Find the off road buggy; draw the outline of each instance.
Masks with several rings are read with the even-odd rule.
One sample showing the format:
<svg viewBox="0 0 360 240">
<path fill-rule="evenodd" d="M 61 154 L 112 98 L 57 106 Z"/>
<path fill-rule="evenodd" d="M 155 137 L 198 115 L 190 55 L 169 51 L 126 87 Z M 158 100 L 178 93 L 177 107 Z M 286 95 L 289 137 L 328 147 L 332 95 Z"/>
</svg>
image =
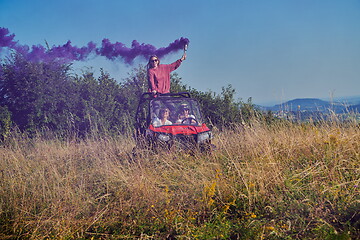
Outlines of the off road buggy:
<svg viewBox="0 0 360 240">
<path fill-rule="evenodd" d="M 179 93 L 171 93 L 154 95 L 151 93 L 143 93 L 140 99 L 135 118 L 135 136 L 137 148 L 146 148 L 156 152 L 161 149 L 181 151 L 181 150 L 206 152 L 210 152 L 214 146 L 211 144 L 212 132 L 206 125 L 203 120 L 197 99 L 192 99 L 189 92 L 181 92 Z M 164 111 L 168 111 L 168 120 L 162 124 L 160 120 Z"/>
</svg>

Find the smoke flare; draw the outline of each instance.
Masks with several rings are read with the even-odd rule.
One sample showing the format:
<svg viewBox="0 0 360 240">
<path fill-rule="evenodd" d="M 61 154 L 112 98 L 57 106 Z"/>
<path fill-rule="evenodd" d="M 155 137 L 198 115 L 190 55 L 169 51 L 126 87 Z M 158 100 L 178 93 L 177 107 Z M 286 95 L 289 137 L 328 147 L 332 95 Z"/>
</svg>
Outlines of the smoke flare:
<svg viewBox="0 0 360 240">
<path fill-rule="evenodd" d="M 174 41 L 167 46 L 159 49 L 149 44 L 140 43 L 135 40 L 132 43 L 131 48 L 126 47 L 123 43 L 119 42 L 111 43 L 109 39 L 103 39 L 102 42 L 101 47 L 97 47 L 94 42 L 90 42 L 85 46 L 80 48 L 72 45 L 70 40 L 65 45 L 54 46 L 48 49 L 41 45 L 34 45 L 30 47 L 26 45 L 22 45 L 14 40 L 16 34 L 10 34 L 10 31 L 6 28 L 0 28 L 0 53 L 3 48 L 7 48 L 12 49 L 21 54 L 31 61 L 44 61 L 59 60 L 63 62 L 82 61 L 87 60 L 91 54 L 103 56 L 110 60 L 122 59 L 126 64 L 132 64 L 135 58 L 140 57 L 148 58 L 152 55 L 157 55 L 158 57 L 162 57 L 173 52 L 183 49 L 185 45 L 189 43 L 188 39 L 183 37 Z"/>
</svg>

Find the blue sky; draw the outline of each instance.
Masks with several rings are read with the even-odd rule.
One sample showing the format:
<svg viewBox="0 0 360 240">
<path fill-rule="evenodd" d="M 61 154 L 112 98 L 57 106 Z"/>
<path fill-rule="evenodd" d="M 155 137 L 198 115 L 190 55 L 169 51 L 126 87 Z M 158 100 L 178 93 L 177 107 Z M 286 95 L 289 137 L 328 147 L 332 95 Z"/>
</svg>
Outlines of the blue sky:
<svg viewBox="0 0 360 240">
<path fill-rule="evenodd" d="M 321 98 L 355 96 L 360 95 L 360 0 L 217 0 L 184 0 L 180 1 L 162 0 L 145 1 L 141 0 L 122 1 L 118 0 L 64 0 L 60 1 L 42 0 L 0 0 L 0 27 L 8 28 L 15 36 L 15 40 L 24 45 L 44 45 L 45 40 L 51 45 L 61 45 L 70 40 L 72 44 L 81 47 L 92 41 L 101 46 L 102 38 L 108 38 L 112 42 L 121 42 L 130 47 L 133 40 L 143 43 L 151 44 L 158 48 L 164 47 L 183 36 L 190 40 L 187 59 L 177 71 L 185 84 L 202 91 L 211 90 L 218 93 L 230 83 L 236 90 L 237 97 L 246 101 L 251 96 L 255 104 L 272 104 L 296 98 Z M 132 67 L 120 60 L 111 61 L 101 57 L 93 57 L 90 61 L 73 63 L 76 72 L 91 66 L 96 73 L 102 67 L 119 81 L 126 77 L 131 68 L 146 63 L 146 59 L 137 59 Z M 182 53 L 178 52 L 162 58 L 162 63 L 170 63 L 180 58 Z"/>
</svg>

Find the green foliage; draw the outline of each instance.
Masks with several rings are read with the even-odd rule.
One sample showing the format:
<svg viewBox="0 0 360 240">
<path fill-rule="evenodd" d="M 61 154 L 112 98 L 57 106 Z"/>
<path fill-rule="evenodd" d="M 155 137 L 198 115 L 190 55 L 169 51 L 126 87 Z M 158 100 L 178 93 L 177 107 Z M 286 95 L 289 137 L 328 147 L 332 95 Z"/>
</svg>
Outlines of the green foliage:
<svg viewBox="0 0 360 240">
<path fill-rule="evenodd" d="M 147 92 L 148 90 L 147 75 L 147 71 L 145 66 L 139 65 L 138 67 L 133 69 L 131 73 L 129 73 L 127 78 L 123 80 L 120 84 L 121 91 L 124 98 L 123 99 L 124 107 L 127 112 L 132 116 L 135 116 L 135 112 L 137 108 L 138 102 L 142 93 Z"/>
<path fill-rule="evenodd" d="M 87 72 L 80 76 L 76 76 L 74 79 L 74 86 L 76 98 L 74 102 L 74 107 L 73 111 L 76 118 L 74 122 L 77 132 L 84 134 L 92 131 L 99 132 L 108 132 L 112 133 L 126 130 L 128 118 L 128 111 L 126 105 L 126 99 L 123 95 L 119 84 L 101 69 L 101 75 L 96 79 L 91 72 Z"/>
<path fill-rule="evenodd" d="M 84 136 L 89 133 L 106 132 L 111 134 L 128 132 L 132 125 L 139 99 L 142 93 L 147 91 L 148 86 L 147 79 L 147 70 L 145 66 L 140 65 L 132 70 L 128 77 L 119 83 L 102 70 L 100 76 L 96 78 L 92 72 L 88 71 L 76 76 L 70 75 L 71 65 L 66 65 L 56 62 L 32 62 L 25 59 L 19 54 L 15 54 L 3 61 L 1 68 L 0 87 L 0 106 L 5 106 L 11 117 L 11 122 L 22 131 L 32 134 L 39 130 L 45 129 L 61 135 L 68 134 Z M 230 126 L 235 123 L 249 122 L 255 118 L 259 118 L 260 113 L 251 102 L 251 98 L 247 103 L 235 100 L 235 90 L 231 85 L 222 88 L 222 92 L 218 95 L 211 91 L 202 92 L 184 85 L 177 73 L 172 73 L 171 78 L 171 92 L 182 92 L 187 91 L 200 102 L 204 117 L 210 125 L 220 128 Z M 8 128 L 1 131 L 9 131 L 8 117 L 2 116 Z"/>
<path fill-rule="evenodd" d="M 223 87 L 221 94 L 216 95 L 216 94 L 210 91 L 206 92 L 205 93 L 193 90 L 192 93 L 193 96 L 198 99 L 203 109 L 205 117 L 213 124 L 218 127 L 222 127 L 228 125 L 232 123 L 238 122 L 241 120 L 240 109 L 241 103 L 234 100 L 235 91 L 230 84 L 227 88 Z"/>
<path fill-rule="evenodd" d="M 242 124 L 249 123 L 253 120 L 258 119 L 262 119 L 263 115 L 260 110 L 257 109 L 255 105 L 251 101 L 250 97 L 246 103 L 240 100 L 235 101 L 235 96 L 236 92 L 234 88 L 230 85 L 223 87 L 221 92 L 219 95 L 212 91 L 202 92 L 195 89 L 187 89 L 193 97 L 197 99 L 201 105 L 203 112 L 204 117 L 208 120 L 210 124 L 219 128 L 228 127 L 232 126 L 234 124 L 240 123 Z M 186 87 L 187 86 L 183 85 L 177 88 L 185 91 Z M 180 84 L 178 81 L 176 84 Z"/>
<path fill-rule="evenodd" d="M 2 66 L 2 75 L 0 87 L 0 105 L 6 106 L 12 115 L 12 120 L 19 129 L 32 133 L 38 128 L 46 128 L 58 130 L 66 120 L 67 112 L 69 108 L 68 95 L 71 90 L 68 74 L 69 66 L 59 64 L 55 62 L 43 63 L 35 63 L 27 61 L 20 55 L 17 54 L 8 59 Z"/>
<path fill-rule="evenodd" d="M 176 72 L 171 74 L 171 92 L 184 92 L 188 91 L 188 87 L 180 81 L 183 79 L 181 78 Z"/>
<path fill-rule="evenodd" d="M 25 131 L 31 134 L 41 129 L 45 129 L 50 130 L 59 134 L 76 134 L 82 136 L 93 131 L 109 132 L 126 131 L 129 124 L 129 101 L 120 85 L 116 81 L 103 71 L 101 71 L 101 76 L 96 79 L 91 72 L 86 72 L 81 76 L 72 76 L 69 74 L 70 66 L 60 64 L 56 62 L 31 62 L 26 60 L 20 55 L 14 55 L 2 63 L 2 75 L 0 81 L 0 105 L 5 106 L 11 114 L 11 118 L 14 123 L 21 131 Z"/>
</svg>

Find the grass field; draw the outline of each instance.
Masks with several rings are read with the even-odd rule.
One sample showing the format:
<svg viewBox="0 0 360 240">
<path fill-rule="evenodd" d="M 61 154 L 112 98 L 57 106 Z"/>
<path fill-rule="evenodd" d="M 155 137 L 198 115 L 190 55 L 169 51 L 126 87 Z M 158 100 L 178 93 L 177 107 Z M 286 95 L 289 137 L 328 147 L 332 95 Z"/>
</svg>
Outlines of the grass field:
<svg viewBox="0 0 360 240">
<path fill-rule="evenodd" d="M 186 154 L 164 152 L 160 154 L 143 153 L 136 159 L 130 155 L 135 142 L 130 137 L 118 137 L 98 136 L 84 140 L 74 139 L 61 139 L 54 137 L 39 137 L 32 139 L 16 134 L 0 146 L 0 239 L 356 239 L 360 234 L 360 127 L 355 123 L 341 123 L 334 121 L 329 123 L 315 124 L 300 124 L 281 122 L 270 126 L 255 121 L 251 126 L 235 126 L 230 130 L 214 131 L 217 150 L 211 154 L 190 156 Z"/>
</svg>

